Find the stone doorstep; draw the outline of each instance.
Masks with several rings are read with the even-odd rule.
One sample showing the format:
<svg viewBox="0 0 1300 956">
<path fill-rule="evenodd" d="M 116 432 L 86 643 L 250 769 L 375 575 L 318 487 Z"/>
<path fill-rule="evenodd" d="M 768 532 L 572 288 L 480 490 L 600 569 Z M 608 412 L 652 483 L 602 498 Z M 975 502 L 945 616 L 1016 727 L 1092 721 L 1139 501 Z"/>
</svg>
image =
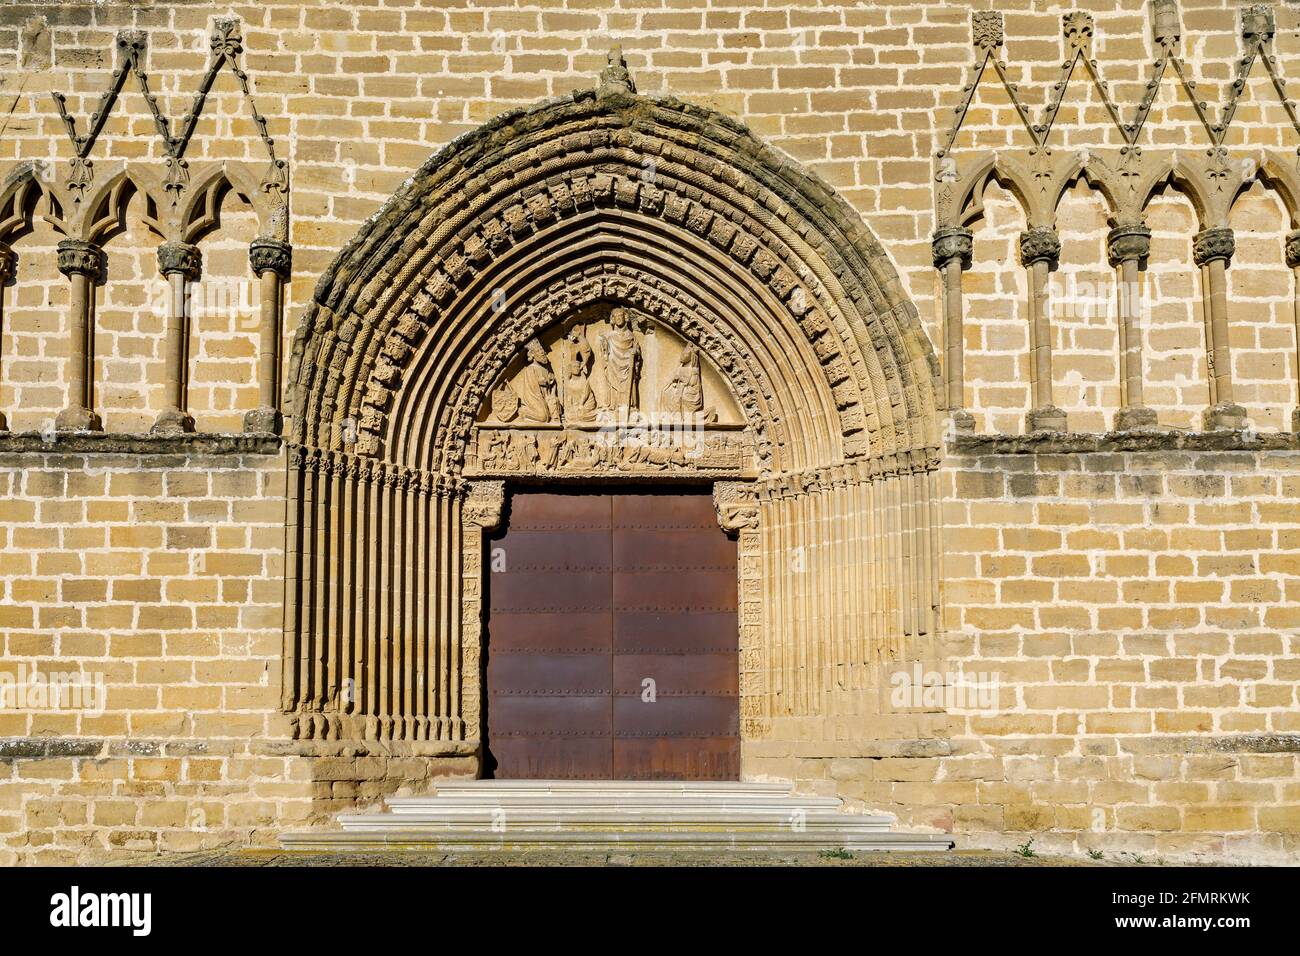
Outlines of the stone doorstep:
<svg viewBox="0 0 1300 956">
<path fill-rule="evenodd" d="M 289 850 L 441 849 L 539 849 L 582 850 L 609 848 L 660 850 L 947 850 L 954 844 L 947 834 L 914 834 L 892 831 L 893 816 L 845 813 L 840 798 L 794 794 L 791 784 L 750 784 L 731 782 L 458 781 L 441 784 L 429 796 L 388 798 L 386 813 L 344 813 L 337 818 L 341 829 L 282 833 L 280 843 Z"/>
<path fill-rule="evenodd" d="M 672 852 L 743 851 L 821 852 L 831 850 L 923 852 L 939 852 L 954 849 L 953 839 L 945 834 L 919 834 L 899 832 L 858 833 L 840 830 L 795 833 L 786 831 L 628 831 L 610 830 L 504 833 L 487 830 L 464 831 L 443 835 L 424 830 L 394 830 L 361 834 L 332 831 L 289 833 L 281 835 L 281 847 L 290 851 L 313 851 L 351 852 L 372 850 L 468 852 L 473 851 L 597 851 L 611 849 Z"/>
</svg>

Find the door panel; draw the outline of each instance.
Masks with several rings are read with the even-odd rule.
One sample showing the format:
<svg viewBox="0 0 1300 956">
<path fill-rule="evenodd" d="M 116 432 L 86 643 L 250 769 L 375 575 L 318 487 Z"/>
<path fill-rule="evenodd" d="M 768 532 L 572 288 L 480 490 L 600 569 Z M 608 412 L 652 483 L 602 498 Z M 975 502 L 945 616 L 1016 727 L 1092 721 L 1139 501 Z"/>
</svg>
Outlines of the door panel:
<svg viewBox="0 0 1300 956">
<path fill-rule="evenodd" d="M 710 494 L 569 494 L 514 494 L 506 532 L 493 543 L 489 583 L 487 742 L 499 778 L 739 779 L 738 623 L 735 544 L 718 528 Z"/>
</svg>

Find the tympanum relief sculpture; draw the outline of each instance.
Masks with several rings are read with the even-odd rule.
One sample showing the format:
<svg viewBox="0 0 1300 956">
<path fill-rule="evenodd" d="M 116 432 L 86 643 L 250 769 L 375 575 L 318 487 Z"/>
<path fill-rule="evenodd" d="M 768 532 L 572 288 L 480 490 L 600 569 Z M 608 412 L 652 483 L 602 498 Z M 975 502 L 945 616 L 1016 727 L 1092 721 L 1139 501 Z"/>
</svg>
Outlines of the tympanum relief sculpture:
<svg viewBox="0 0 1300 956">
<path fill-rule="evenodd" d="M 602 305 L 579 311 L 528 342 L 510 362 L 480 412 L 466 470 L 467 475 L 528 475 L 554 473 L 595 477 L 639 473 L 745 477 L 756 475 L 752 435 L 721 374 L 681 335 L 656 320 L 620 306 Z"/>
</svg>

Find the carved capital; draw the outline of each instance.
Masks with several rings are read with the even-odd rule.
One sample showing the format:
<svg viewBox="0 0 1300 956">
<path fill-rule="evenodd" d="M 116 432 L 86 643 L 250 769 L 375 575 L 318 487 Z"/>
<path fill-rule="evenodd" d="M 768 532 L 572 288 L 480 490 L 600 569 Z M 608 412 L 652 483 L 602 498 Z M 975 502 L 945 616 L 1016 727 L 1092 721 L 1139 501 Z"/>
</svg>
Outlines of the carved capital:
<svg viewBox="0 0 1300 956">
<path fill-rule="evenodd" d="M 1287 234 L 1285 242 L 1285 259 L 1288 266 L 1292 268 L 1300 267 L 1300 230 L 1294 230 Z"/>
<path fill-rule="evenodd" d="M 0 242 L 0 286 L 13 279 L 16 272 L 17 259 L 17 255 L 8 244 Z"/>
<path fill-rule="evenodd" d="M 720 528 L 729 533 L 736 533 L 745 530 L 752 530 L 758 528 L 759 518 L 757 495 L 752 484 L 745 482 L 721 481 L 714 484 L 713 493 L 715 510 Z"/>
<path fill-rule="evenodd" d="M 78 274 L 94 279 L 100 274 L 102 253 L 100 248 L 92 243 L 74 239 L 68 239 L 58 242 L 57 250 L 59 271 L 67 276 Z"/>
<path fill-rule="evenodd" d="M 1107 235 L 1107 246 L 1110 263 L 1117 264 L 1131 260 L 1145 259 L 1150 253 L 1151 230 L 1141 223 L 1126 223 L 1112 228 Z"/>
<path fill-rule="evenodd" d="M 1194 236 L 1193 257 L 1196 265 L 1203 265 L 1216 260 L 1230 261 L 1235 251 L 1235 240 L 1233 230 L 1228 227 L 1216 227 L 1201 231 Z"/>
<path fill-rule="evenodd" d="M 1028 266 L 1039 261 L 1045 261 L 1054 266 L 1059 260 L 1061 248 L 1059 237 L 1054 227 L 1048 226 L 1036 226 L 1020 234 L 1020 255 L 1022 264 Z"/>
<path fill-rule="evenodd" d="M 198 247 L 192 244 L 178 241 L 168 241 L 158 247 L 157 256 L 159 271 L 165 276 L 180 274 L 188 281 L 196 280 L 199 276 L 201 259 Z"/>
<path fill-rule="evenodd" d="M 941 269 L 954 259 L 959 259 L 963 269 L 969 268 L 972 260 L 973 234 L 971 230 L 963 227 L 945 227 L 935 231 L 932 238 L 932 253 L 934 265 Z"/>
<path fill-rule="evenodd" d="M 462 520 L 467 525 L 477 527 L 485 531 L 495 529 L 501 522 L 505 499 L 504 490 L 505 482 L 500 480 L 487 480 L 485 481 L 474 481 L 469 484 L 462 506 Z"/>
<path fill-rule="evenodd" d="M 272 271 L 283 279 L 287 279 L 290 273 L 292 246 L 287 242 L 265 236 L 256 238 L 250 245 L 249 256 L 253 271 L 259 277 L 268 271 Z"/>
</svg>

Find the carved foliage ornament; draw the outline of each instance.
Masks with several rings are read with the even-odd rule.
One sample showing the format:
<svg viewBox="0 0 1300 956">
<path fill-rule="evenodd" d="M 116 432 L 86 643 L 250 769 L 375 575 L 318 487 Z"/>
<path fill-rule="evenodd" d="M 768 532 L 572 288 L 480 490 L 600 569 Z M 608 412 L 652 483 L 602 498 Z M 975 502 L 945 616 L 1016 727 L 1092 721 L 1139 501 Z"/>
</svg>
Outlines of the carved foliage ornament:
<svg viewBox="0 0 1300 956">
<path fill-rule="evenodd" d="M 1054 227 L 1046 226 L 1037 226 L 1021 233 L 1019 243 L 1022 264 L 1027 266 L 1039 261 L 1046 261 L 1053 266 L 1059 259 L 1062 244 Z"/>
<path fill-rule="evenodd" d="M 1216 260 L 1230 261 L 1235 251 L 1235 240 L 1233 230 L 1227 227 L 1220 227 L 1203 230 L 1195 235 L 1193 242 L 1193 259 L 1197 265 L 1203 265 Z"/>
</svg>

